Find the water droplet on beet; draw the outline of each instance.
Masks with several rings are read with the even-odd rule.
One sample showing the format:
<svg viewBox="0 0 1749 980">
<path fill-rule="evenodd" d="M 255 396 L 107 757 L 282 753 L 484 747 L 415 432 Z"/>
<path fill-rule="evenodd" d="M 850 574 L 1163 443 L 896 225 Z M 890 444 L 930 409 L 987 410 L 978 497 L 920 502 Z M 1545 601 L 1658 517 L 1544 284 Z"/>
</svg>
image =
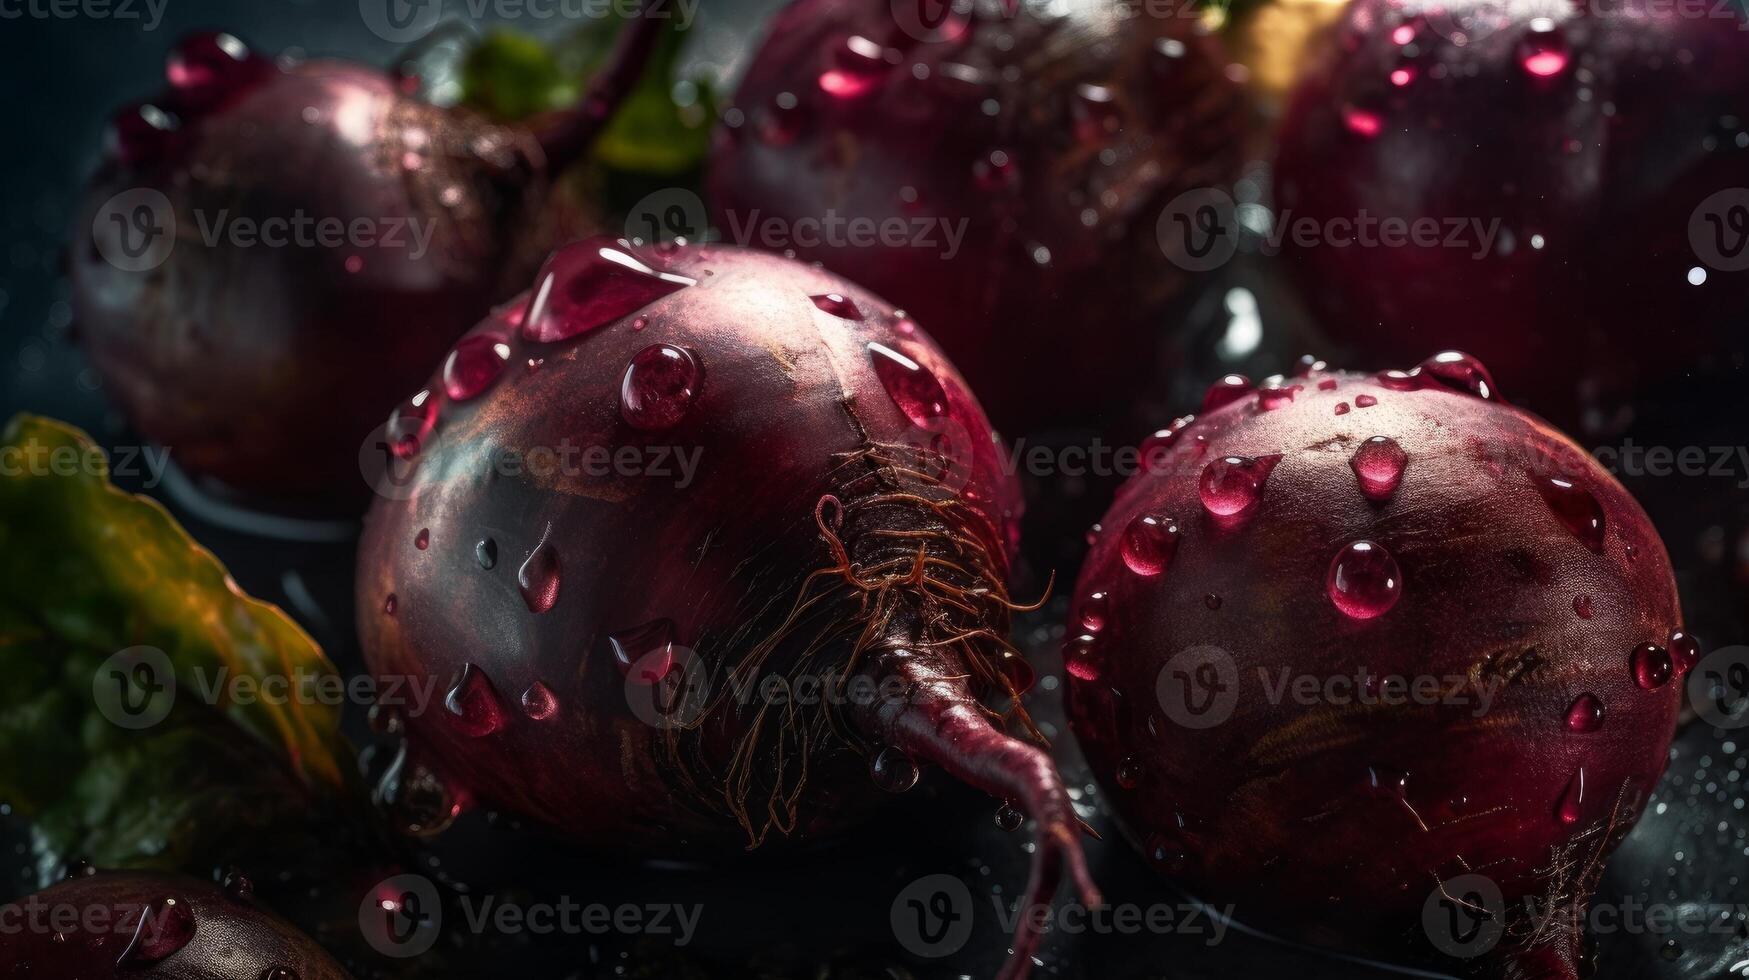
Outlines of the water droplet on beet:
<svg viewBox="0 0 1749 980">
<path fill-rule="evenodd" d="M 263 77 L 272 64 L 255 54 L 235 36 L 221 32 L 201 32 L 186 37 L 171 51 L 166 62 L 165 73 L 179 106 L 191 110 L 205 110 L 217 105 L 233 92 Z"/>
<path fill-rule="evenodd" d="M 1685 677 L 1700 660 L 1700 645 L 1697 639 L 1683 630 L 1672 630 L 1666 645 L 1671 657 L 1675 677 L 1679 679 Z"/>
<path fill-rule="evenodd" d="M 385 440 L 391 453 L 397 458 L 405 460 L 417 455 L 434 428 L 437 420 L 437 401 L 428 390 L 422 390 L 395 410 L 385 428 Z"/>
<path fill-rule="evenodd" d="M 497 545 L 493 538 L 488 537 L 477 542 L 475 550 L 476 561 L 482 569 L 491 570 L 496 566 L 498 555 Z"/>
<path fill-rule="evenodd" d="M 1011 833 L 1017 830 L 1024 824 L 1025 814 L 1008 801 L 1004 801 L 995 811 L 994 820 L 999 829 Z"/>
<path fill-rule="evenodd" d="M 251 879 L 240 870 L 234 867 L 226 869 L 221 882 L 222 889 L 229 898 L 236 901 L 248 901 L 253 897 L 254 887 Z"/>
<path fill-rule="evenodd" d="M 1362 540 L 1351 543 L 1340 550 L 1331 562 L 1327 578 L 1327 589 L 1331 600 L 1341 612 L 1352 618 L 1364 620 L 1378 617 L 1392 608 L 1400 597 L 1402 589 L 1401 573 L 1395 560 L 1386 549 L 1374 542 Z"/>
<path fill-rule="evenodd" d="M 1127 567 L 1138 576 L 1152 576 L 1160 574 L 1170 562 L 1178 544 L 1179 528 L 1174 519 L 1163 515 L 1145 514 L 1134 518 L 1125 530 L 1121 544 L 1121 555 Z"/>
<path fill-rule="evenodd" d="M 1086 632 L 1095 633 L 1103 628 L 1109 614 L 1110 604 L 1109 592 L 1096 591 L 1089 594 L 1083 601 L 1080 608 L 1080 621 Z"/>
<path fill-rule="evenodd" d="M 1526 72 L 1538 78 L 1548 78 L 1559 74 L 1567 68 L 1570 58 L 1569 50 L 1564 35 L 1557 26 L 1543 18 L 1532 20 L 1532 28 L 1520 42 L 1518 53 L 1520 63 Z"/>
<path fill-rule="evenodd" d="M 1661 687 L 1672 678 L 1674 666 L 1669 653 L 1664 647 L 1651 643 L 1642 643 L 1634 649 L 1630 655 L 1630 668 L 1638 686 L 1646 690 L 1653 690 Z"/>
<path fill-rule="evenodd" d="M 1217 594 L 1210 593 L 1204 596 L 1204 603 L 1207 608 L 1212 611 L 1217 611 L 1222 607 L 1223 603 L 1222 597 Z"/>
<path fill-rule="evenodd" d="M 142 967 L 160 962 L 186 947 L 197 931 L 197 925 L 191 909 L 186 903 L 176 897 L 163 897 L 138 910 L 139 918 L 125 948 L 116 961 L 119 967 Z"/>
<path fill-rule="evenodd" d="M 615 663 L 621 675 L 637 685 L 654 686 L 668 676 L 675 668 L 675 624 L 665 617 L 608 636 Z"/>
<path fill-rule="evenodd" d="M 415 535 L 414 544 L 417 550 L 427 550 L 429 546 L 430 536 L 429 528 L 423 528 Z"/>
<path fill-rule="evenodd" d="M 1282 458 L 1281 453 L 1258 457 L 1227 456 L 1210 462 L 1204 469 L 1199 480 L 1199 496 L 1207 512 L 1219 518 L 1235 517 L 1246 512 L 1256 505 L 1262 497 L 1266 481 L 1275 466 Z"/>
<path fill-rule="evenodd" d="M 391 592 L 387 596 L 384 601 L 383 608 L 384 614 L 392 617 L 396 614 L 398 607 L 398 599 L 396 594 Z"/>
<path fill-rule="evenodd" d="M 865 94 L 875 88 L 890 67 L 885 57 L 886 52 L 881 45 L 863 36 L 852 36 L 832 52 L 832 67 L 818 75 L 818 84 L 822 91 L 836 98 L 849 99 Z"/>
<path fill-rule="evenodd" d="M 649 317 L 641 315 L 634 318 L 631 323 L 631 327 L 634 332 L 638 332 L 647 328 L 650 322 Z"/>
<path fill-rule="evenodd" d="M 1346 402 L 1338 402 L 1334 407 L 1334 414 L 1338 416 L 1347 415 L 1350 411 L 1350 405 Z"/>
<path fill-rule="evenodd" d="M 932 372 L 898 351 L 876 342 L 869 342 L 868 347 L 877 377 L 897 407 L 916 425 L 926 426 L 947 412 L 947 394 Z"/>
<path fill-rule="evenodd" d="M 889 793 L 904 793 L 916 785 L 920 774 L 917 764 L 903 751 L 890 745 L 881 749 L 870 761 L 870 777 L 877 787 Z"/>
<path fill-rule="evenodd" d="M 689 349 L 671 344 L 657 344 L 645 348 L 634 356 L 623 375 L 620 393 L 620 414 L 627 424 L 641 431 L 662 431 L 679 423 L 689 410 L 701 387 L 703 371 L 700 361 Z"/>
<path fill-rule="evenodd" d="M 1094 681 L 1098 679 L 1102 671 L 1096 637 L 1090 634 L 1083 634 L 1069 640 L 1065 645 L 1063 653 L 1065 669 L 1069 674 L 1082 681 Z"/>
<path fill-rule="evenodd" d="M 481 394 L 501 376 L 511 354 L 511 349 L 503 338 L 488 333 L 463 338 L 449 355 L 442 369 L 443 384 L 448 397 L 455 401 L 469 400 Z"/>
<path fill-rule="evenodd" d="M 1377 380 L 1381 386 L 1394 391 L 1414 391 L 1423 388 L 1425 384 L 1419 368 L 1410 371 L 1394 370 L 1387 370 L 1377 375 Z"/>
<path fill-rule="evenodd" d="M 534 720 L 546 720 L 556 714 L 559 706 L 557 697 L 548 686 L 537 680 L 530 685 L 520 696 L 519 701 L 525 715 Z"/>
<path fill-rule="evenodd" d="M 1593 733 L 1602 727 L 1605 715 L 1604 705 L 1596 695 L 1587 692 L 1579 695 L 1570 705 L 1566 714 L 1566 726 L 1569 731 L 1580 733 Z"/>
<path fill-rule="evenodd" d="M 159 106 L 149 103 L 136 103 L 124 107 L 111 117 L 106 138 L 109 151 L 122 162 L 130 164 L 142 164 L 161 159 L 173 144 L 180 127 L 180 121 L 172 114 Z"/>
<path fill-rule="evenodd" d="M 556 550 L 548 540 L 552 530 L 549 523 L 546 533 L 518 570 L 518 581 L 519 589 L 527 607 L 533 613 L 540 614 L 549 611 L 556 603 L 561 585 L 561 562 Z"/>
<path fill-rule="evenodd" d="M 1591 551 L 1601 554 L 1603 550 L 1605 527 L 1605 517 L 1601 505 L 1590 491 L 1562 478 L 1536 476 L 1533 480 L 1540 494 L 1555 515 L 1581 543 Z"/>
<path fill-rule="evenodd" d="M 1561 823 L 1568 825 L 1577 824 L 1581 817 L 1585 788 L 1585 770 L 1581 767 L 1573 775 L 1561 795 L 1556 807 L 1556 814 Z"/>
<path fill-rule="evenodd" d="M 1367 408 L 1372 407 L 1378 404 L 1378 399 L 1374 396 L 1367 394 L 1360 394 L 1354 400 L 1354 405 L 1358 408 Z"/>
<path fill-rule="evenodd" d="M 1318 381 L 1317 386 L 1318 390 L 1323 391 L 1333 391 L 1340 385 L 1336 378 L 1323 378 Z"/>
<path fill-rule="evenodd" d="M 1423 361 L 1418 369 L 1427 376 L 1449 387 L 1486 400 L 1498 400 L 1498 390 L 1488 369 L 1475 357 L 1459 351 L 1445 351 L 1436 354 Z"/>
<path fill-rule="evenodd" d="M 1586 594 L 1579 594 L 1574 597 L 1573 606 L 1575 613 L 1582 619 L 1589 619 L 1593 617 L 1594 607 L 1592 597 Z"/>
<path fill-rule="evenodd" d="M 598 239 L 568 245 L 548 258 L 536 279 L 536 286 L 524 316 L 520 332 L 525 340 L 550 343 L 573 338 L 620 320 L 662 298 L 697 283 L 694 279 L 653 269 L 615 243 L 605 244 Z"/>
<path fill-rule="evenodd" d="M 1370 500 L 1380 503 L 1391 498 L 1402 479 L 1408 456 L 1395 440 L 1386 436 L 1375 436 L 1366 440 L 1353 454 L 1350 463 L 1362 493 Z"/>
<path fill-rule="evenodd" d="M 1139 761 L 1133 757 L 1125 757 L 1119 762 L 1115 771 L 1115 782 L 1122 789 L 1133 789 L 1138 785 L 1142 771 L 1142 767 Z"/>
<path fill-rule="evenodd" d="M 1292 402 L 1298 391 L 1302 390 L 1303 386 L 1296 384 L 1282 384 L 1277 382 L 1267 384 L 1258 390 L 1258 408 L 1263 411 L 1271 411 L 1284 407 Z"/>
<path fill-rule="evenodd" d="M 479 667 L 470 662 L 465 665 L 446 695 L 444 705 L 456 728 L 466 736 L 480 737 L 492 734 L 503 726 L 504 714 L 495 690 L 490 681 Z"/>
<path fill-rule="evenodd" d="M 1205 393 L 1202 404 L 1202 413 L 1206 414 L 1239 400 L 1251 393 L 1255 388 L 1246 376 L 1238 374 L 1228 374 L 1214 382 Z"/>
<path fill-rule="evenodd" d="M 847 320 L 860 321 L 864 319 L 864 314 L 853 301 L 839 293 L 825 293 L 808 297 L 817 308 L 829 314 Z"/>
</svg>

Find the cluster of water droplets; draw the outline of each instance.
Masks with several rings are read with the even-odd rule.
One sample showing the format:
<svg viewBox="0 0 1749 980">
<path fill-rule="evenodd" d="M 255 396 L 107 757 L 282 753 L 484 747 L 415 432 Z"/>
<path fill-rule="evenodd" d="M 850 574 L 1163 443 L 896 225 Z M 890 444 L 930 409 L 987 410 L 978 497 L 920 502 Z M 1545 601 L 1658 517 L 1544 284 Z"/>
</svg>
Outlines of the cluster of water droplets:
<svg viewBox="0 0 1749 980">
<path fill-rule="evenodd" d="M 201 32 L 183 38 L 166 58 L 165 73 L 168 89 L 153 100 L 126 105 L 111 118 L 106 141 L 109 151 L 124 163 L 143 166 L 163 159 L 176 143 L 185 126 L 223 105 L 231 96 L 259 82 L 276 69 L 272 62 L 251 51 L 245 44 L 232 35 L 220 32 Z"/>
</svg>

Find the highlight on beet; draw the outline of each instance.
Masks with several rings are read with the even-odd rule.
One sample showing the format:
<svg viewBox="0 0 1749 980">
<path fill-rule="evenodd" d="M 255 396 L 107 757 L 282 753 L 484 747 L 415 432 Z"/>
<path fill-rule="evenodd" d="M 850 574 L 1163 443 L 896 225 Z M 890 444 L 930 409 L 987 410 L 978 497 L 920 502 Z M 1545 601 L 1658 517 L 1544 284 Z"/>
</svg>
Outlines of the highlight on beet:
<svg viewBox="0 0 1749 980">
<path fill-rule="evenodd" d="M 411 772 L 435 772 L 459 807 L 480 803 L 532 818 L 581 843 L 665 855 L 726 855 L 784 838 L 806 841 L 842 834 L 931 764 L 1037 821 L 1028 906 L 1047 905 L 1065 873 L 1088 904 L 1100 901 L 1082 854 L 1080 818 L 1020 700 L 1033 675 L 1006 637 L 1016 601 L 1006 590 L 1020 502 L 986 418 L 965 382 L 925 332 L 878 296 L 822 270 L 766 253 L 717 245 L 641 247 L 597 237 L 555 252 L 526 296 L 469 332 L 397 419 L 402 477 L 371 508 L 359 553 L 357 599 L 364 656 L 375 675 L 441 683 L 443 708 L 405 717 Z M 1029 918 L 1018 929 L 1005 976 L 1023 976 L 1038 935 Z M 831 692 L 817 703 L 769 696 L 769 684 Z"/>
<path fill-rule="evenodd" d="M 1293 939 L 1417 966 L 1495 977 L 1575 978 L 1585 957 L 1587 905 L 1610 852 L 1633 825 L 1664 768 L 1686 677 L 1701 651 L 1685 629 L 1666 552 L 1639 506 L 1593 458 L 1542 420 L 1505 402 L 1480 361 L 1449 351 L 1408 370 L 1368 374 L 1329 370 L 1321 361 L 1257 387 L 1235 377 L 1211 387 L 1202 415 L 1181 420 L 1146 444 L 1147 468 L 1122 488 L 1076 586 L 1065 655 L 1071 725 L 1125 832 L 1149 864 L 1207 901 L 1234 903 L 1236 917 Z"/>
</svg>

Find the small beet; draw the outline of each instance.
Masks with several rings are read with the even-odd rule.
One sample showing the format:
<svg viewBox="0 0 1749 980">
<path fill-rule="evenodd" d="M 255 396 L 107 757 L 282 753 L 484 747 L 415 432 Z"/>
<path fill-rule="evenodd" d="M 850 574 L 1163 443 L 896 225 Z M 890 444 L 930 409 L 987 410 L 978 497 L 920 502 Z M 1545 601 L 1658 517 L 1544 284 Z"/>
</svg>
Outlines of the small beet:
<svg viewBox="0 0 1749 980">
<path fill-rule="evenodd" d="M 539 371 L 509 369 L 466 399 L 447 398 L 433 380 L 430 432 L 407 452 L 408 478 L 370 511 L 359 559 L 360 637 L 374 674 L 432 680 L 450 690 L 443 704 L 405 719 L 411 755 L 447 779 L 455 795 L 534 817 L 585 844 L 661 854 L 733 852 L 776 835 L 810 840 L 844 829 L 917 779 L 917 763 L 931 763 L 1026 812 L 1040 828 L 1027 902 L 1049 902 L 1065 864 L 1086 899 L 1097 901 L 1080 849 L 1078 821 L 1046 751 L 1000 729 L 1005 718 L 1038 739 L 1018 702 L 1028 671 L 1005 641 L 1011 607 L 1005 587 L 1019 502 L 985 417 L 957 372 L 922 331 L 904 332 L 887 302 L 820 269 L 760 252 L 715 246 L 638 246 L 600 238 L 568 246 L 551 257 L 524 307 L 501 311 L 471 334 L 507 346 L 511 366 L 539 359 Z M 1038 937 L 1029 924 L 1017 936 L 1008 975 L 1023 973 Z M 388 594 L 398 597 L 395 616 L 376 615 Z M 480 541 L 493 541 L 494 562 L 477 560 Z M 772 683 L 797 692 L 794 700 L 770 695 Z"/>
<path fill-rule="evenodd" d="M 173 980 L 348 980 L 348 974 L 323 949 L 285 922 L 253 902 L 247 891 L 228 881 L 226 887 L 170 874 L 129 872 L 99 872 L 80 875 L 0 908 L 0 920 L 8 924 L 4 941 L 0 941 L 0 977 Z"/>
<path fill-rule="evenodd" d="M 71 273 L 77 334 L 113 396 L 140 433 L 172 450 L 182 467 L 263 500 L 319 500 L 329 507 L 357 502 L 359 446 L 391 405 L 388 394 L 415 385 L 431 362 L 494 303 L 514 294 L 553 244 L 579 233 L 591 219 L 554 178 L 581 155 L 645 57 L 656 30 L 655 18 L 638 18 L 626 29 L 617 56 L 576 109 L 510 127 L 415 99 L 400 79 L 362 65 L 333 61 L 275 64 L 226 33 L 186 38 L 168 57 L 166 91 L 114 118 L 107 156 L 86 187 L 74 232 Z"/>
<path fill-rule="evenodd" d="M 834 0 L 797 0 L 778 14 L 741 83 L 713 149 L 709 179 L 717 231 L 738 244 L 787 249 L 872 288 L 918 318 L 961 366 L 1000 427 L 1011 430 L 1051 423 L 1094 423 L 1154 365 L 1162 308 L 1183 291 L 1188 274 L 1168 260 L 1155 234 L 1163 210 L 1184 191 L 1229 185 L 1237 173 L 1243 111 L 1216 41 L 1185 16 L 1126 16 L 1124 5 L 1085 0 L 1042 5 L 991 0 L 941 5 Z"/>
<path fill-rule="evenodd" d="M 1606 855 L 1635 819 L 1663 768 L 1681 699 L 1670 648 L 1689 649 L 1666 553 L 1640 507 L 1593 459 L 1542 420 L 1499 401 L 1486 370 L 1466 355 L 1444 354 L 1413 371 L 1373 375 L 1315 370 L 1291 404 L 1265 409 L 1260 394 L 1232 401 L 1181 428 L 1206 442 L 1205 456 L 1181 436 L 1124 488 L 1101 524 L 1111 530 L 1173 514 L 1180 530 L 1170 563 L 1157 575 L 1135 567 L 1126 535 L 1102 533 L 1081 575 L 1071 623 L 1097 623 L 1067 680 L 1071 724 L 1126 831 L 1153 865 L 1243 921 L 1313 943 L 1404 961 L 1481 954 L 1473 968 L 1496 977 L 1575 977 L 1582 929 L 1547 925 L 1581 921 Z M 1500 892 L 1495 946 L 1454 948 L 1433 931 L 1445 898 L 1463 902 L 1478 874 Z M 1277 458 L 1242 511 L 1210 506 L 1201 478 L 1227 460 Z M 1524 913 L 1526 899 L 1552 903 L 1542 921 Z"/>
</svg>

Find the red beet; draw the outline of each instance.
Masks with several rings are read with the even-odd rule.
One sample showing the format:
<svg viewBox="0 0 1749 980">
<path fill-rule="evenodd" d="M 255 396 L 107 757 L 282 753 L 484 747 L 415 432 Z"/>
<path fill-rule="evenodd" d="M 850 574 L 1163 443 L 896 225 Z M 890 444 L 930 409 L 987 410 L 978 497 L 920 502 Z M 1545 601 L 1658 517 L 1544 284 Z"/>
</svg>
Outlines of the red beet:
<svg viewBox="0 0 1749 980">
<path fill-rule="evenodd" d="M 1164 208 L 1182 191 L 1230 183 L 1237 170 L 1242 110 L 1215 40 L 1197 31 L 1195 17 L 1127 15 L 1124 5 L 1086 0 L 1047 5 L 990 0 L 946 6 L 877 0 L 798 0 L 778 14 L 728 110 L 712 157 L 709 183 L 718 231 L 739 244 L 793 250 L 885 295 L 927 325 L 965 372 L 1000 427 L 1011 428 L 1092 419 L 1150 375 L 1166 303 L 1183 290 L 1187 274 L 1167 259 L 1155 235 Z M 810 223 L 841 221 L 837 233 Z M 944 227 L 964 239 L 949 245 Z"/>
<path fill-rule="evenodd" d="M 74 231 L 73 302 L 78 335 L 114 397 L 143 435 L 172 449 L 184 468 L 262 498 L 356 500 L 359 444 L 394 402 L 492 304 L 514 294 L 554 243 L 573 236 L 589 219 L 550 181 L 581 154 L 644 60 L 659 22 L 642 17 L 626 30 L 618 56 L 577 109 L 521 127 L 501 126 L 409 97 L 403 81 L 364 66 L 328 60 L 277 66 L 226 34 L 195 34 L 170 54 L 167 91 L 117 114 L 106 159 L 87 187 Z"/>
<path fill-rule="evenodd" d="M 1565 424 L 1577 424 L 1580 383 L 1618 389 L 1743 347 L 1734 319 L 1749 301 L 1749 278 L 1733 273 L 1749 232 L 1749 195 L 1728 193 L 1749 183 L 1749 32 L 1733 4 L 1705 10 L 1640 0 L 1593 5 L 1573 0 L 1501 5 L 1482 0 L 1361 0 L 1349 6 L 1324 48 L 1326 55 L 1301 81 L 1283 125 L 1276 178 L 1278 216 L 1289 228 L 1281 247 L 1306 287 L 1306 297 L 1334 339 L 1388 360 L 1413 359 L 1435 345 L 1457 344 L 1481 357 L 1522 401 Z M 1433 238 L 1416 244 L 1360 246 L 1347 242 L 1354 220 L 1374 221 L 1430 219 Z M 1306 244 L 1296 243 L 1292 223 L 1351 222 Z"/>
<path fill-rule="evenodd" d="M 125 977 L 141 980 L 347 980 L 347 973 L 320 947 L 276 916 L 253 903 L 242 880 L 233 878 L 226 888 L 180 876 L 153 873 L 107 872 L 71 879 L 0 908 L 6 938 L 0 942 L 0 976 L 78 978 L 85 980 Z"/>
<path fill-rule="evenodd" d="M 1405 959 L 1450 950 L 1422 916 L 1445 916 L 1436 887 L 1462 902 L 1479 874 L 1499 888 L 1505 936 L 1474 969 L 1505 977 L 1573 977 L 1584 909 L 1608 851 L 1633 822 L 1662 769 L 1681 700 L 1683 626 L 1667 554 L 1638 505 L 1603 469 L 1547 423 L 1496 400 L 1488 374 L 1467 355 L 1445 354 L 1416 370 L 1374 376 L 1317 370 L 1226 402 L 1159 442 L 1152 467 L 1124 487 L 1077 584 L 1067 692 L 1072 725 L 1127 832 L 1152 863 L 1216 904 L 1234 902 L 1237 918 L 1319 944 Z M 1525 914 L 1524 900 L 1546 902 L 1540 922 Z"/>
<path fill-rule="evenodd" d="M 1000 730 L 1004 719 L 1030 732 L 1023 709 L 992 710 L 1027 687 L 1031 673 L 1005 641 L 1016 494 L 982 410 L 937 346 L 880 298 L 822 270 L 767 254 L 719 246 L 640 248 L 600 238 L 566 247 L 548 262 L 528 307 L 500 312 L 467 336 L 404 416 L 406 479 L 370 511 L 359 559 L 360 638 L 373 674 L 447 684 L 445 705 L 404 719 L 412 756 L 441 771 L 457 793 L 539 819 L 583 843 L 664 854 L 737 850 L 777 834 L 812 840 L 860 822 L 882 791 L 908 789 L 925 761 L 1032 814 L 1040 831 L 1028 902 L 1049 902 L 1064 861 L 1084 896 L 1097 900 L 1078 843 L 1077 819 L 1046 751 Z M 825 681 L 826 702 L 775 704 L 762 684 Z M 1010 973 L 1024 972 L 1036 934 L 1018 934 Z M 523 463 L 489 465 L 509 450 Z M 696 461 L 689 478 L 675 459 Z"/>
</svg>

